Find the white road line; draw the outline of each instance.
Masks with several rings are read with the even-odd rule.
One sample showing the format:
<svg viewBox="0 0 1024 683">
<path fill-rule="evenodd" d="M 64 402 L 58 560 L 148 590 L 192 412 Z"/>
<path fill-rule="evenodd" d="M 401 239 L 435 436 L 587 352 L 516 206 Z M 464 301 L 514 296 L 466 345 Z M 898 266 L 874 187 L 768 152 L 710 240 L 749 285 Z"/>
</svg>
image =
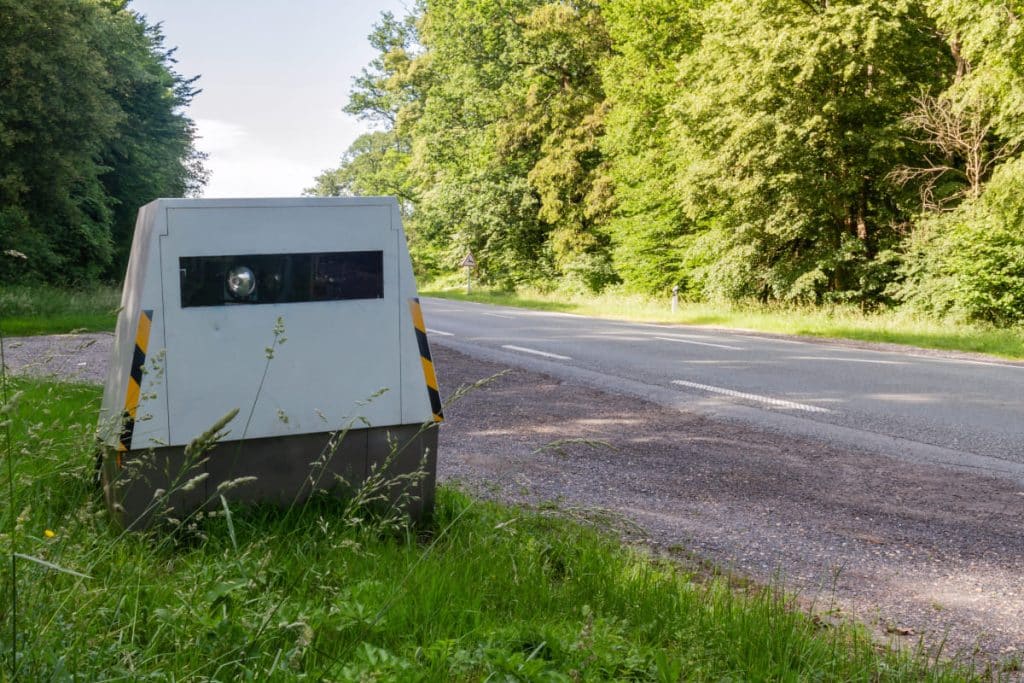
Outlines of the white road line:
<svg viewBox="0 0 1024 683">
<path fill-rule="evenodd" d="M 735 391 L 729 389 L 674 379 L 673 384 L 699 389 L 710 392 L 763 403 L 777 407 L 786 408 L 818 413 L 832 413 L 829 409 L 753 394 Z"/>
<path fill-rule="evenodd" d="M 879 360 L 869 359 L 864 359 L 845 357 L 807 356 L 791 356 L 790 358 L 796 360 L 836 361 L 841 362 L 849 362 L 866 363 L 890 365 L 906 365 L 910 363 L 904 361 Z"/>
<path fill-rule="evenodd" d="M 676 339 L 693 339 L 702 340 L 733 341 L 730 335 L 717 335 L 705 333 L 697 334 L 677 332 L 672 332 L 663 328 L 657 333 L 648 333 L 654 336 L 658 336 Z"/>
<path fill-rule="evenodd" d="M 483 315 L 508 319 L 514 319 L 514 316 L 507 315 L 490 312 L 481 312 L 482 316 Z"/>
<path fill-rule="evenodd" d="M 683 343 L 697 345 L 720 348 L 724 349 L 742 351 L 746 349 L 739 347 L 728 345 L 697 341 L 685 339 L 656 336 L 654 339 L 679 343 Z"/>
<path fill-rule="evenodd" d="M 737 333 L 733 333 L 733 336 L 764 342 L 769 342 L 800 345 L 814 345 L 814 343 L 802 341 L 778 338 L 776 337 L 752 335 Z"/>
<path fill-rule="evenodd" d="M 528 348 L 511 345 L 502 345 L 502 348 L 515 351 L 562 360 L 572 360 L 570 357 L 562 355 L 546 352 Z"/>
<path fill-rule="evenodd" d="M 437 330 L 435 329 L 427 328 L 427 332 L 431 334 L 442 336 L 454 336 L 453 333 Z"/>
</svg>

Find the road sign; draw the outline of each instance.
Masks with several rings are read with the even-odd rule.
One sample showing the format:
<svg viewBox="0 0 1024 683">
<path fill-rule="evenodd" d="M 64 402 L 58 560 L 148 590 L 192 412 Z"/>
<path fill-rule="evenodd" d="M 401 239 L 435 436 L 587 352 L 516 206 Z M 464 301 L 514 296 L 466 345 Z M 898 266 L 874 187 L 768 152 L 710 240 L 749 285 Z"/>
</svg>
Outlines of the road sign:
<svg viewBox="0 0 1024 683">
<path fill-rule="evenodd" d="M 476 267 L 477 263 L 470 250 L 467 254 L 460 264 L 461 267 L 469 268 L 471 269 Z"/>
</svg>

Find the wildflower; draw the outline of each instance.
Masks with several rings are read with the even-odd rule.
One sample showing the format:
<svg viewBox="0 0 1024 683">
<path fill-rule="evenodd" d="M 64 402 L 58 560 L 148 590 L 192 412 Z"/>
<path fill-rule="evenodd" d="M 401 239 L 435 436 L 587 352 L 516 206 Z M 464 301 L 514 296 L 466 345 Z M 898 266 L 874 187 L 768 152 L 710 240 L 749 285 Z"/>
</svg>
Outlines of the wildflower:
<svg viewBox="0 0 1024 683">
<path fill-rule="evenodd" d="M 45 529 L 44 532 L 44 536 L 49 539 L 55 538 L 57 534 L 53 531 L 49 529 Z"/>
</svg>

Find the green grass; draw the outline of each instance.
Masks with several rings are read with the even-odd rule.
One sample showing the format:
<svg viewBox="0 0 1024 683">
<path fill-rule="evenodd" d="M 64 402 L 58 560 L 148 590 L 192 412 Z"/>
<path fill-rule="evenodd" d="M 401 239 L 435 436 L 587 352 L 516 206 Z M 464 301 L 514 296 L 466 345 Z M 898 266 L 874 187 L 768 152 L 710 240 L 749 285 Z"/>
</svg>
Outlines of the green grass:
<svg viewBox="0 0 1024 683">
<path fill-rule="evenodd" d="M 367 514 L 345 514 L 339 502 L 323 497 L 288 513 L 272 508 L 240 509 L 192 521 L 177 532 L 119 533 L 109 525 L 97 492 L 90 486 L 91 438 L 99 397 L 98 388 L 17 379 L 12 388 L 24 392 L 16 403 L 3 473 L 13 461 L 15 496 L 0 506 L 0 546 L 50 564 L 19 558 L 17 566 L 17 663 L 20 680 L 212 680 L 519 680 L 528 681 L 613 680 L 667 681 L 690 680 L 970 681 L 970 671 L 877 647 L 857 627 L 821 628 L 778 590 L 754 588 L 734 589 L 722 578 L 704 578 L 622 546 L 613 538 L 550 511 L 532 511 L 482 502 L 442 487 L 434 519 L 420 527 L 388 532 Z M 10 566 L 5 558 L 0 575 L 4 593 L 0 611 L 0 679 L 12 672 Z M 9 535 L 13 515 L 18 529 Z"/>
<path fill-rule="evenodd" d="M 0 328 L 5 336 L 18 336 L 62 333 L 75 331 L 92 332 L 113 330 L 120 304 L 120 288 L 106 286 L 97 286 L 84 289 L 63 289 L 42 285 L 2 285 L 0 289 Z"/>
<path fill-rule="evenodd" d="M 766 306 L 680 302 L 678 310 L 672 313 L 669 299 L 659 300 L 614 292 L 600 295 L 565 295 L 527 291 L 518 293 L 478 290 L 467 296 L 463 290 L 455 288 L 428 288 L 420 292 L 421 296 L 429 296 L 636 321 L 713 326 L 773 333 L 891 343 L 927 348 L 985 353 L 1012 359 L 1024 359 L 1024 327 L 1004 329 L 929 319 L 898 311 L 867 314 L 854 307 L 826 307 Z"/>
</svg>

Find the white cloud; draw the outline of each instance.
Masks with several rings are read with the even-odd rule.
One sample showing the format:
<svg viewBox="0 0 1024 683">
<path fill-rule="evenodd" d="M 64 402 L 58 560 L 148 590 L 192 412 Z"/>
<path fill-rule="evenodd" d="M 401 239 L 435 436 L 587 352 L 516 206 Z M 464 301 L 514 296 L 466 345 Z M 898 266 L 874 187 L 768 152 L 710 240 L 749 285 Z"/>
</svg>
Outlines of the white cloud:
<svg viewBox="0 0 1024 683">
<path fill-rule="evenodd" d="M 299 196 L 304 189 L 313 185 L 314 179 L 324 168 L 315 164 L 286 156 L 252 135 L 244 126 L 228 121 L 212 119 L 197 119 L 196 124 L 200 138 L 196 147 L 210 155 L 205 163 L 211 174 L 210 180 L 203 192 L 204 197 L 268 197 Z"/>
<path fill-rule="evenodd" d="M 245 141 L 247 134 L 243 126 L 231 122 L 207 118 L 195 120 L 198 136 L 197 145 L 200 150 L 212 155 L 235 149 Z"/>
</svg>

